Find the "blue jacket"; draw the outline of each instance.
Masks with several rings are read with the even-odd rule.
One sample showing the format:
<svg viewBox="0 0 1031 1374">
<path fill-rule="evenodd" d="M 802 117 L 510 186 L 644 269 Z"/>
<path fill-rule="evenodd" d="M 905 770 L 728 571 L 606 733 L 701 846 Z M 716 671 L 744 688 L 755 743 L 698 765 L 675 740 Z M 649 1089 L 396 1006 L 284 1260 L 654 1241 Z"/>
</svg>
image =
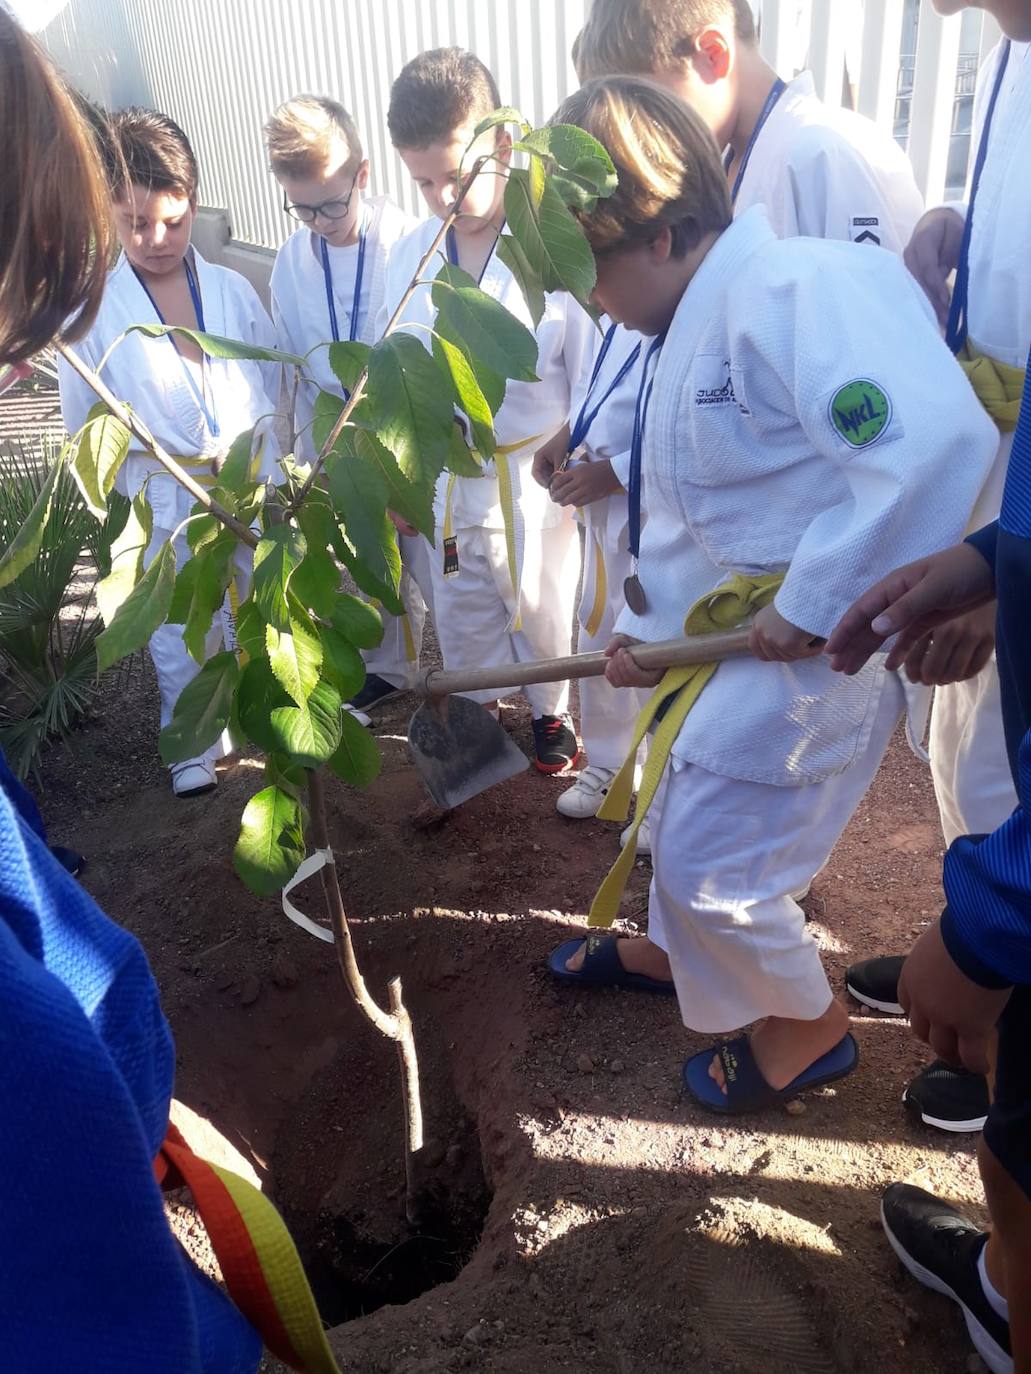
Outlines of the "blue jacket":
<svg viewBox="0 0 1031 1374">
<path fill-rule="evenodd" d="M 58 1370 L 138 1374 L 253 1374 L 260 1357 L 260 1339 L 220 1290 L 191 1263 L 170 1232 L 151 1164 L 165 1133 L 174 1071 L 173 1043 L 143 951 L 135 939 L 108 919 L 49 853 L 34 804 L 0 758 L 0 1187 L 3 1191 L 0 1262 L 0 1369 L 16 1374 L 52 1374 Z"/>
<path fill-rule="evenodd" d="M 1031 386 L 1026 386 L 1009 464 L 1000 519 L 969 538 L 993 568 L 998 599 L 997 656 L 1006 739 L 1019 805 L 1007 822 L 990 835 L 959 838 L 950 848 L 945 858 L 944 881 L 948 906 L 942 920 L 942 935 L 953 959 L 973 980 L 989 988 L 1031 983 Z"/>
</svg>

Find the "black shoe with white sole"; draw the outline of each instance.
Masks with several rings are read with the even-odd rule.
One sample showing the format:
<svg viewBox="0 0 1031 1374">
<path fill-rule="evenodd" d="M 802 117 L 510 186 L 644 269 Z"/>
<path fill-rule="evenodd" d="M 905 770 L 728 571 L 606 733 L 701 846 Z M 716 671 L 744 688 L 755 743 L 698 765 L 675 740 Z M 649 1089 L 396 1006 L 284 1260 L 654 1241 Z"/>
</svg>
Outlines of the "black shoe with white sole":
<svg viewBox="0 0 1031 1374">
<path fill-rule="evenodd" d="M 921 1284 L 953 1300 L 961 1307 L 974 1347 L 993 1374 L 1013 1374 L 1008 1322 L 999 1316 L 986 1297 L 977 1264 L 988 1237 L 955 1208 L 913 1185 L 897 1183 L 890 1186 L 882 1199 L 881 1220 L 890 1245 L 903 1265 Z"/>
<path fill-rule="evenodd" d="M 983 1128 L 989 1107 L 989 1092 L 986 1077 L 937 1059 L 912 1080 L 903 1096 L 903 1103 L 917 1113 L 925 1124 L 949 1132 L 978 1132 Z"/>
<path fill-rule="evenodd" d="M 898 984 L 905 956 L 885 956 L 868 959 L 850 966 L 846 973 L 846 986 L 849 993 L 862 1004 L 876 1010 L 895 1015 L 904 1015 L 904 1011 L 898 999 Z"/>
<path fill-rule="evenodd" d="M 368 712 L 401 694 L 403 689 L 395 686 L 387 680 L 377 674 L 367 674 L 365 682 L 362 687 L 351 700 L 349 705 L 362 712 Z"/>
</svg>

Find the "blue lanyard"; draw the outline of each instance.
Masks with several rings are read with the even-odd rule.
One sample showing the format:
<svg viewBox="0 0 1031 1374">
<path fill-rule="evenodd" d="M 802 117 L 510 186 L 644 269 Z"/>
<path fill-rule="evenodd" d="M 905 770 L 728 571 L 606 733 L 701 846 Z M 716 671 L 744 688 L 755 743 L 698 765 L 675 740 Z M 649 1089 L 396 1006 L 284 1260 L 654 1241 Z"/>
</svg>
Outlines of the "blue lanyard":
<svg viewBox="0 0 1031 1374">
<path fill-rule="evenodd" d="M 349 341 L 354 342 L 357 338 L 361 304 L 361 298 L 368 231 L 368 216 L 364 213 L 359 238 L 352 307 L 350 319 Z M 330 324 L 334 342 L 340 342 L 340 336 L 333 285 L 332 268 L 330 262 L 327 241 L 323 236 L 321 240 L 321 256 Z"/>
<path fill-rule="evenodd" d="M 209 430 L 213 437 L 219 437 L 220 431 L 217 420 L 196 380 L 194 373 L 181 353 L 175 340 L 175 335 L 166 336 L 178 356 L 188 383 L 204 415 Z M 202 334 L 206 329 L 202 302 L 197 281 L 188 260 L 184 258 L 183 263 L 198 329 Z M 134 266 L 133 271 L 145 293 L 161 325 L 168 325 L 147 285 Z M 205 364 L 202 358 L 202 377 Z"/>
<path fill-rule="evenodd" d="M 453 224 L 448 230 L 446 236 L 446 250 L 448 262 L 452 265 L 459 266 L 458 246 Z M 478 285 L 482 284 L 483 278 L 492 260 L 504 226 L 503 225 L 479 274 Z"/>
<path fill-rule="evenodd" d="M 979 145 L 972 178 L 970 199 L 961 242 L 960 255 L 946 329 L 946 343 L 955 355 L 961 350 L 966 340 L 969 275 L 969 255 L 975 203 L 980 180 L 987 154 L 991 124 L 1009 58 L 1011 45 L 1007 38 L 1004 43 Z"/>
<path fill-rule="evenodd" d="M 731 193 L 731 205 L 735 204 L 755 144 L 764 126 L 786 87 L 784 80 L 778 77 L 772 86 L 758 120 L 752 132 L 741 160 Z M 724 164 L 725 171 L 728 171 L 733 161 L 734 151 L 731 147 L 727 152 Z"/>
<path fill-rule="evenodd" d="M 571 454 L 583 444 L 597 416 L 609 398 L 632 369 L 640 354 L 640 342 L 635 346 L 622 365 L 597 403 L 589 410 L 590 405 L 603 365 L 612 345 L 618 326 L 614 323 L 608 328 L 596 359 L 585 398 L 571 432 L 566 454 Z"/>
<path fill-rule="evenodd" d="M 642 467 L 643 443 L 648 406 L 650 401 L 654 379 L 648 377 L 652 360 L 661 348 L 665 338 L 664 332 L 652 341 L 645 358 L 635 412 L 628 485 L 629 529 L 629 551 L 636 564 L 640 550 Z"/>
</svg>

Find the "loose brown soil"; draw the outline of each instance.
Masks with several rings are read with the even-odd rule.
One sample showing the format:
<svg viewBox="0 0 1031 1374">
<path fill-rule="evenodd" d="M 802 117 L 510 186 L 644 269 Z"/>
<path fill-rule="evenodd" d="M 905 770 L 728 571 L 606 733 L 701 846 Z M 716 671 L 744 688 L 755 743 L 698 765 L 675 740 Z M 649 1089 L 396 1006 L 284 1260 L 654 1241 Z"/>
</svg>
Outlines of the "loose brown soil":
<svg viewBox="0 0 1031 1374">
<path fill-rule="evenodd" d="M 450 1374 L 467 1368 L 508 1374 L 781 1371 L 800 1374 L 871 1369 L 947 1374 L 967 1369 L 969 1345 L 952 1309 L 902 1276 L 878 1229 L 878 1194 L 893 1179 L 911 1179 L 966 1204 L 980 1196 L 971 1139 L 933 1133 L 908 1120 L 899 1103 L 904 1084 L 925 1058 L 900 1023 L 856 1015 L 863 1064 L 850 1081 L 806 1099 L 799 1115 L 780 1110 L 730 1125 L 686 1103 L 678 1085 L 681 1061 L 705 1042 L 684 1030 L 671 999 L 556 987 L 542 966 L 549 949 L 580 926 L 595 886 L 615 852 L 617 828 L 598 822 L 565 822 L 553 809 L 564 782 L 530 773 L 473 801 L 432 832 L 410 824 L 421 795 L 402 742 L 408 704 L 391 705 L 376 721 L 385 771 L 366 794 L 334 786 L 331 825 L 359 956 L 376 994 L 399 972 L 417 1028 L 429 1139 L 423 1175 L 434 1205 L 416 1231 L 402 1221 L 401 1118 L 395 1056 L 346 999 L 329 947 L 289 924 L 276 903 L 255 900 L 235 877 L 229 859 L 244 801 L 262 785 L 259 762 L 245 757 L 225 764 L 217 794 L 187 803 L 174 799 L 156 753 L 156 706 L 149 664 L 141 665 L 74 746 L 48 755 L 41 800 L 55 841 L 78 845 L 90 858 L 85 881 L 103 907 L 144 942 L 178 1043 L 177 1097 L 214 1124 L 248 1159 L 289 1220 L 308 1262 L 342 1367 L 360 1374 Z M 927 771 L 898 743 L 807 904 L 834 979 L 854 957 L 904 948 L 938 910 L 941 845 Z M 626 909 L 644 925 L 648 867 L 638 863 Z M 174 1224 L 191 1249 L 201 1245 L 197 1224 L 180 1203 Z M 505 711 L 522 745 L 529 745 L 525 711 Z M 318 880 L 294 898 L 318 918 Z"/>
</svg>

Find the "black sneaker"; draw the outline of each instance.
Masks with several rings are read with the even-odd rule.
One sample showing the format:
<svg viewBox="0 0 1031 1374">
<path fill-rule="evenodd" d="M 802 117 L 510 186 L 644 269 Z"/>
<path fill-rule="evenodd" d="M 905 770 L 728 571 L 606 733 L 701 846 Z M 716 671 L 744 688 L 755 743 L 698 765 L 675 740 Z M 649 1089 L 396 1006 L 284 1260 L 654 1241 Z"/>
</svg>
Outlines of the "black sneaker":
<svg viewBox="0 0 1031 1374">
<path fill-rule="evenodd" d="M 560 773 L 574 766 L 578 761 L 580 754 L 577 738 L 568 716 L 546 715 L 532 721 L 535 749 L 535 760 L 538 771 L 550 774 Z"/>
<path fill-rule="evenodd" d="M 404 689 L 395 686 L 381 676 L 373 673 L 367 675 L 363 686 L 350 701 L 349 705 L 360 711 L 368 712 L 385 703 L 394 697 L 400 695 Z"/>
<path fill-rule="evenodd" d="M 866 1006 L 887 1013 L 900 1016 L 904 1014 L 904 1010 L 898 1000 L 898 982 L 906 956 L 887 956 L 868 959 L 850 966 L 846 973 L 846 986 L 849 993 L 859 1002 Z"/>
<path fill-rule="evenodd" d="M 903 1102 L 917 1113 L 925 1124 L 950 1132 L 978 1132 L 983 1128 L 989 1107 L 989 1092 L 986 1077 L 937 1059 L 912 1080 L 903 1096 Z"/>
<path fill-rule="evenodd" d="M 1008 1323 L 995 1312 L 985 1295 L 978 1270 L 978 1260 L 988 1237 L 951 1205 L 912 1185 L 896 1183 L 890 1186 L 882 1198 L 881 1217 L 886 1236 L 903 1266 L 922 1284 L 960 1304 L 975 1348 L 993 1374 L 1013 1374 Z"/>
</svg>

